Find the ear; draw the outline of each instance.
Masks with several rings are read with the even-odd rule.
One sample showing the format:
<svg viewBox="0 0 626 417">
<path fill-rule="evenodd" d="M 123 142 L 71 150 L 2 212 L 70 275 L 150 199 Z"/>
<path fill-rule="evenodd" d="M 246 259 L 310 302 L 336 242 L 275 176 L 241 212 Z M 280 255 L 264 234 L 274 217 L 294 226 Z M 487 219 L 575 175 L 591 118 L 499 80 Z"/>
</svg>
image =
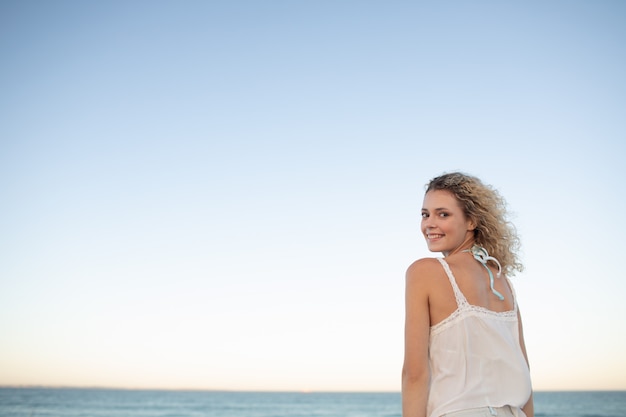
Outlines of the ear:
<svg viewBox="0 0 626 417">
<path fill-rule="evenodd" d="M 477 222 L 470 218 L 467 223 L 468 231 L 474 231 L 477 227 Z"/>
</svg>

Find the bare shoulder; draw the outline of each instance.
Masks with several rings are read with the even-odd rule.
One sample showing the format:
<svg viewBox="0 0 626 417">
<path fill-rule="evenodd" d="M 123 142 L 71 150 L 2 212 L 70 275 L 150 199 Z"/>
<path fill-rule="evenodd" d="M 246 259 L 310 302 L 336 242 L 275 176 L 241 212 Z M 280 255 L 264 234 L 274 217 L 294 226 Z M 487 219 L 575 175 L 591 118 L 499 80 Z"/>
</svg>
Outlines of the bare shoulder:
<svg viewBox="0 0 626 417">
<path fill-rule="evenodd" d="M 440 281 L 440 274 L 444 273 L 439 261 L 435 258 L 422 258 L 412 263 L 408 268 L 406 274 L 406 289 L 405 293 L 407 298 L 407 305 L 423 305 L 427 306 L 431 295 L 437 286 L 437 281 Z"/>
<path fill-rule="evenodd" d="M 436 258 L 422 258 L 412 263 L 408 268 L 406 274 L 407 280 L 413 280 L 426 281 L 434 277 L 440 276 L 444 272 L 440 263 Z"/>
</svg>

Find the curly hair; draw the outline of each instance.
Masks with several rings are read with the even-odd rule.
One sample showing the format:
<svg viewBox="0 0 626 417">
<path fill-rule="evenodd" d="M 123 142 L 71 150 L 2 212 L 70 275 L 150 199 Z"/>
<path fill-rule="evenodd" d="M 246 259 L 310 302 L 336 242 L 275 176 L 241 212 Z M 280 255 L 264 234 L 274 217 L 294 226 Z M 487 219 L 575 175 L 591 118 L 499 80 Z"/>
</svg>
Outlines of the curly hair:
<svg viewBox="0 0 626 417">
<path fill-rule="evenodd" d="M 444 174 L 433 179 L 426 185 L 426 193 L 432 190 L 443 190 L 451 192 L 459 202 L 465 214 L 476 226 L 474 233 L 476 243 L 482 246 L 494 257 L 500 262 L 504 273 L 508 276 L 514 275 L 515 271 L 522 272 L 523 266 L 519 260 L 517 252 L 520 248 L 520 242 L 515 227 L 508 219 L 505 199 L 492 187 L 481 182 L 478 178 L 458 172 Z"/>
</svg>

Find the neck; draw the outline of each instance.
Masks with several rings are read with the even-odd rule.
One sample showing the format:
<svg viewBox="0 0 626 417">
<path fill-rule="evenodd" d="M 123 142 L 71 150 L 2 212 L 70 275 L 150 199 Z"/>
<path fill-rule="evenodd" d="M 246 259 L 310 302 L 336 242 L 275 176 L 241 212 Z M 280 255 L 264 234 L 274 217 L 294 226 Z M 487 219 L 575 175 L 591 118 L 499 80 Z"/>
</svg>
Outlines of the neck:
<svg viewBox="0 0 626 417">
<path fill-rule="evenodd" d="M 474 237 L 475 236 L 467 236 L 461 245 L 460 245 L 456 248 L 450 251 L 442 252 L 443 256 L 446 257 L 462 252 L 469 249 L 476 243 Z"/>
</svg>

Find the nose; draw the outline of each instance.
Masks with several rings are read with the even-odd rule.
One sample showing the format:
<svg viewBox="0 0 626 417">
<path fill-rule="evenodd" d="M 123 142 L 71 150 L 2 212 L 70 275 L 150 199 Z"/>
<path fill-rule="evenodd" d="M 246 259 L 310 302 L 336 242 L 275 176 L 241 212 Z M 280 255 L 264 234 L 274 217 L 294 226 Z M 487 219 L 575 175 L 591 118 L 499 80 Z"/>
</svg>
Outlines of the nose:
<svg viewBox="0 0 626 417">
<path fill-rule="evenodd" d="M 432 228 L 434 223 L 433 222 L 432 216 L 424 216 L 426 217 L 422 217 L 422 226 L 425 230 L 426 229 Z"/>
</svg>

